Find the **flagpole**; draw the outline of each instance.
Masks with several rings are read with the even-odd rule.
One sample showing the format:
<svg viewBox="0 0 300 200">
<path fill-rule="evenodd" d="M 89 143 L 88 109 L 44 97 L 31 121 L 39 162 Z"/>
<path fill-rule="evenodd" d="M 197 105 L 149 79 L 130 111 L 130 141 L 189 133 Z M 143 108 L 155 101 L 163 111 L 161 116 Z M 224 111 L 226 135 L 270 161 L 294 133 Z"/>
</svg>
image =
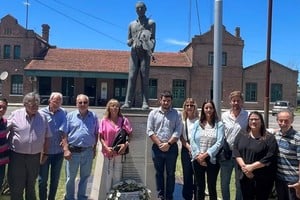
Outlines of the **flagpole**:
<svg viewBox="0 0 300 200">
<path fill-rule="evenodd" d="M 221 116 L 221 101 L 222 101 L 221 97 L 222 71 L 222 0 L 215 0 L 214 21 L 214 47 L 213 74 L 213 100 L 215 104 L 217 113 L 218 113 L 218 116 Z"/>
</svg>

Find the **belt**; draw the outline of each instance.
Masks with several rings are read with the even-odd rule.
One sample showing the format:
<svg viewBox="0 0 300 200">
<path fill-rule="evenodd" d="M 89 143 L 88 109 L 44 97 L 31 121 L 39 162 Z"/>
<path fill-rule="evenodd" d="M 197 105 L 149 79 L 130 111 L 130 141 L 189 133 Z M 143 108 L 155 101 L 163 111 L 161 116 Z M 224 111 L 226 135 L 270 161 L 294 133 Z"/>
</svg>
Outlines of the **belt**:
<svg viewBox="0 0 300 200">
<path fill-rule="evenodd" d="M 89 148 L 91 147 L 82 147 L 70 145 L 68 146 L 70 151 L 72 152 L 79 153 L 84 151 L 88 149 Z"/>
</svg>

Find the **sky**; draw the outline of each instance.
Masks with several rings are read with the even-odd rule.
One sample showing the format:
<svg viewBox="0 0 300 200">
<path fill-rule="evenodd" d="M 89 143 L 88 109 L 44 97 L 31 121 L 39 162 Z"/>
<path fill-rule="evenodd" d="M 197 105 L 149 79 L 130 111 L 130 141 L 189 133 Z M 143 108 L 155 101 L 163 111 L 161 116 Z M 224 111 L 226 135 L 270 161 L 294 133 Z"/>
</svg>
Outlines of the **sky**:
<svg viewBox="0 0 300 200">
<path fill-rule="evenodd" d="M 60 48 L 115 50 L 130 50 L 126 44 L 128 27 L 129 23 L 137 18 L 135 7 L 136 0 L 1 0 L 0 19 L 8 14 L 16 18 L 21 26 L 33 30 L 42 36 L 41 24 L 48 24 L 50 28 L 50 44 Z M 179 52 L 189 43 L 194 36 L 208 32 L 214 23 L 214 12 L 215 0 L 144 0 L 147 7 L 146 15 L 156 21 L 156 52 Z M 268 14 L 268 6 L 269 0 L 217 0 L 222 2 L 222 23 L 228 32 L 234 35 L 236 27 L 240 27 L 240 35 L 244 41 L 243 62 L 244 67 L 250 66 L 266 59 Z M 300 70 L 300 28 L 299 24 L 300 14 L 300 0 L 274 0 L 272 10 L 271 59 L 294 70 Z"/>
</svg>

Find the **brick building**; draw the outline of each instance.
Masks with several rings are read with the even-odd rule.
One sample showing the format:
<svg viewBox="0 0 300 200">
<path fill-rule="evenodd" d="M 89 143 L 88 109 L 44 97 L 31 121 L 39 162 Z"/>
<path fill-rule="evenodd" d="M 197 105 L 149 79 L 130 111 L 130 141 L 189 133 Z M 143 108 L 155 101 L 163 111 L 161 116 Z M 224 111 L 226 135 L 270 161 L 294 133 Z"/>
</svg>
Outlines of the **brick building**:
<svg viewBox="0 0 300 200">
<path fill-rule="evenodd" d="M 8 77 L 1 82 L 1 94 L 8 98 L 10 102 L 21 102 L 24 93 L 36 90 L 42 97 L 42 103 L 46 101 L 51 91 L 61 91 L 64 96 L 64 104 L 74 105 L 74 97 L 80 93 L 85 93 L 90 97 L 92 105 L 104 105 L 108 99 L 115 98 L 124 102 L 127 85 L 129 51 L 117 51 L 56 48 L 48 43 L 50 26 L 42 24 L 42 37 L 37 34 L 18 25 L 17 20 L 8 14 L 0 20 L 0 72 L 8 72 Z M 204 34 L 195 36 L 190 44 L 177 53 L 167 52 L 155 52 L 155 62 L 151 62 L 149 86 L 150 92 L 150 106 L 157 106 L 157 97 L 161 91 L 168 89 L 174 93 L 174 105 L 180 108 L 186 96 L 196 98 L 200 106 L 204 99 L 211 99 L 213 92 L 213 25 L 210 30 Z M 229 104 L 227 97 L 232 90 L 241 90 L 245 95 L 245 107 L 249 109 L 263 109 L 265 73 L 265 61 L 247 67 L 243 67 L 243 52 L 244 42 L 240 35 L 240 29 L 236 28 L 234 35 L 230 33 L 223 26 L 222 63 L 222 107 L 227 108 Z M 271 65 L 272 72 L 271 76 L 270 93 L 271 101 L 285 99 L 296 105 L 298 72 L 276 62 L 272 60 Z M 141 96 L 139 86 L 136 92 L 135 104 L 138 106 L 141 102 Z"/>
</svg>

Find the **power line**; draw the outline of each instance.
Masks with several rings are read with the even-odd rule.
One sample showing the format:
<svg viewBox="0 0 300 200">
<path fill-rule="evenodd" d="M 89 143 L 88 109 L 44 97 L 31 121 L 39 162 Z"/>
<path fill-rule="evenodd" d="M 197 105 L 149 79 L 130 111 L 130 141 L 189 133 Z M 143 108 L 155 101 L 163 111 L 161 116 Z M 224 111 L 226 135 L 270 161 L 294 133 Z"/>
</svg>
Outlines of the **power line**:
<svg viewBox="0 0 300 200">
<path fill-rule="evenodd" d="M 188 40 L 190 43 L 191 39 L 191 29 L 192 13 L 192 0 L 189 0 L 189 4 L 188 17 Z M 196 5 L 195 3 L 197 18 L 198 26 L 199 30 L 199 34 L 201 35 L 201 31 L 200 18 L 199 11 L 198 0 L 195 0 Z"/>
<path fill-rule="evenodd" d="M 192 9 L 191 2 L 193 0 L 189 0 L 189 4 L 188 19 L 188 42 L 192 41 L 191 40 L 191 7 Z"/>
<path fill-rule="evenodd" d="M 97 33 L 111 39 L 112 40 L 113 40 L 122 44 L 126 45 L 126 43 L 109 35 L 98 30 L 78 20 L 62 12 L 47 5 L 38 0 L 33 0 L 36 2 L 59 14 L 67 18 L 68 19 L 73 21 L 80 25 Z"/>
<path fill-rule="evenodd" d="M 201 30 L 200 21 L 199 8 L 198 4 L 198 0 L 195 0 L 196 4 L 196 10 L 198 22 L 199 33 L 201 36 Z"/>
<path fill-rule="evenodd" d="M 124 30 L 128 30 L 126 29 L 125 28 L 113 23 L 98 17 L 90 14 L 91 13 L 86 12 L 71 6 L 57 0 L 54 0 L 56 3 L 68 8 L 69 8 L 85 15 L 91 18 L 101 21 L 105 23 L 116 27 Z"/>
</svg>

